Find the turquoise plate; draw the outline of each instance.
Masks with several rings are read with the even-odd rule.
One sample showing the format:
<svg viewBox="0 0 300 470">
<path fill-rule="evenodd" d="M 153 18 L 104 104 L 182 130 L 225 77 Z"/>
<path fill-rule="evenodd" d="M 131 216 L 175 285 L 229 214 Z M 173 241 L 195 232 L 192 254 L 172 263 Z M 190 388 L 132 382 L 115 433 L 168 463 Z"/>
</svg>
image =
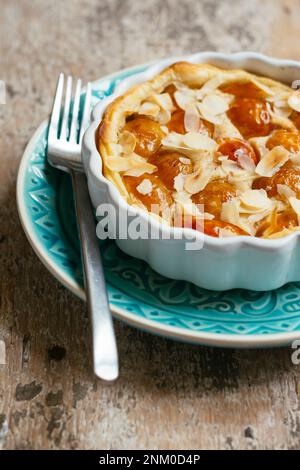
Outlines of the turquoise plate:
<svg viewBox="0 0 300 470">
<path fill-rule="evenodd" d="M 170 280 L 154 272 L 145 262 L 128 256 L 118 249 L 114 241 L 106 241 L 100 243 L 105 272 L 110 304 L 114 316 L 141 329 L 184 341 L 223 347 L 266 347 L 290 344 L 295 339 L 300 337 L 300 283 L 289 284 L 275 291 L 257 292 L 238 290 L 215 292 L 202 289 L 186 282 Z M 46 162 L 46 146 L 47 122 L 43 122 L 30 141 L 23 156 L 19 170 L 17 186 L 17 196 L 19 213 L 23 227 L 32 246 L 42 261 L 55 277 L 74 293 L 84 300 L 82 269 L 70 178 L 66 173 L 54 169 Z M 145 71 L 146 65 L 107 76 L 93 84 L 93 96 L 94 104 L 112 92 L 116 84 L 130 75 Z"/>
</svg>

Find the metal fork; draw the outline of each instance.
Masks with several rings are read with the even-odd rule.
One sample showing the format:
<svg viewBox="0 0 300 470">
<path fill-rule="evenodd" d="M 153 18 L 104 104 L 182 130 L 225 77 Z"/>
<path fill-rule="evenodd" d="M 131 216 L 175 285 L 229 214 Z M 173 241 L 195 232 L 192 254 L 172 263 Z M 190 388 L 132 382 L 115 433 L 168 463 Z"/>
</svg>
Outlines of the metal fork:
<svg viewBox="0 0 300 470">
<path fill-rule="evenodd" d="M 48 161 L 52 166 L 71 173 L 81 244 L 87 301 L 91 321 L 93 340 L 93 353 L 94 371 L 97 376 L 107 381 L 115 380 L 118 376 L 118 355 L 111 313 L 109 308 L 105 281 L 93 214 L 88 191 L 86 177 L 83 172 L 81 158 L 82 139 L 89 122 L 91 97 L 91 84 L 87 84 L 85 100 L 82 113 L 80 117 L 81 80 L 77 80 L 73 106 L 71 102 L 72 88 L 72 77 L 67 78 L 65 98 L 63 105 L 64 85 L 64 75 L 60 74 L 58 81 L 50 122 L 48 137 Z"/>
</svg>

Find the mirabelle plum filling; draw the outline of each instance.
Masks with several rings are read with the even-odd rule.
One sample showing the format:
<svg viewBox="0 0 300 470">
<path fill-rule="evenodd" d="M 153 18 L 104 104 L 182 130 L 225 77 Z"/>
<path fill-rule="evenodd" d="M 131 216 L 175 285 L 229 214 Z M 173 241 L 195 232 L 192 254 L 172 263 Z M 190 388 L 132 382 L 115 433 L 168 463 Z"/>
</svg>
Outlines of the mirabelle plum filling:
<svg viewBox="0 0 300 470">
<path fill-rule="evenodd" d="M 164 184 L 170 191 L 174 191 L 174 180 L 179 174 L 186 175 L 192 173 L 193 169 L 193 165 L 191 160 L 178 152 L 162 151 L 150 158 L 150 162 L 157 166 L 157 173 L 159 177 Z"/>
<path fill-rule="evenodd" d="M 116 129 L 115 135 L 119 135 L 119 140 L 110 142 L 106 129 L 114 122 L 110 115 L 99 128 L 99 141 L 113 144 L 106 149 L 108 174 L 114 171 L 118 172 L 127 191 L 128 200 L 164 218 L 164 214 L 169 211 L 168 223 L 178 226 L 186 226 L 185 214 L 190 218 L 190 228 L 200 230 L 198 223 L 200 219 L 205 234 L 215 237 L 249 235 L 268 238 L 281 233 L 300 229 L 300 116 L 300 96 L 282 84 L 243 72 L 220 70 L 220 78 L 213 74 L 213 68 L 209 67 L 206 74 L 202 67 L 194 81 L 190 75 L 186 81 L 174 72 L 151 91 L 151 86 L 142 88 L 136 99 L 124 112 L 126 121 L 124 126 Z M 183 210 L 182 223 L 178 225 L 177 216 L 182 217 L 179 208 Z M 202 212 L 202 217 L 196 218 L 197 210 Z M 236 75 L 241 78 L 236 82 Z"/>
<path fill-rule="evenodd" d="M 258 157 L 252 147 L 247 141 L 235 138 L 236 139 L 224 139 L 220 144 L 218 148 L 218 152 L 222 155 L 227 156 L 230 160 L 238 162 L 240 157 L 247 157 L 252 160 L 255 165 L 258 163 Z"/>
<path fill-rule="evenodd" d="M 170 121 L 167 123 L 167 127 L 170 132 L 175 132 L 181 134 L 185 134 L 186 132 L 184 121 L 185 111 L 179 108 L 178 108 L 172 113 Z M 203 119 L 200 119 L 199 133 L 200 132 L 206 134 L 211 137 L 212 137 L 214 130 L 214 125 L 211 123 Z"/>
<path fill-rule="evenodd" d="M 192 196 L 192 201 L 196 204 L 200 204 L 204 205 L 204 211 L 209 213 L 215 216 L 215 217 L 219 217 L 222 209 L 222 203 L 226 202 L 236 196 L 236 188 L 231 184 L 223 180 L 216 180 L 208 183 L 204 189 L 196 194 Z"/>
<path fill-rule="evenodd" d="M 216 219 L 211 220 L 203 219 L 196 219 L 194 216 L 190 219 L 188 218 L 184 220 L 181 217 L 181 220 L 177 218 L 174 225 L 177 227 L 191 228 L 202 232 L 209 236 L 216 237 L 223 236 L 222 231 L 226 231 L 226 235 L 229 236 L 248 235 L 248 233 L 233 224 Z"/>
<path fill-rule="evenodd" d="M 128 190 L 146 207 L 148 211 L 156 212 L 156 208 L 159 215 L 164 215 L 164 212 L 171 206 L 173 201 L 170 192 L 166 187 L 158 176 L 151 174 L 145 174 L 138 177 L 128 176 L 124 176 L 123 179 Z"/>
<path fill-rule="evenodd" d="M 251 82 L 242 83 L 236 82 L 234 82 L 220 87 L 220 88 L 222 92 L 234 95 L 235 97 L 246 98 L 252 98 L 262 100 L 265 98 L 265 92 L 260 88 L 253 83 Z"/>
<path fill-rule="evenodd" d="M 256 236 L 260 237 L 266 235 L 264 234 L 272 235 L 276 233 L 280 232 L 286 229 L 290 229 L 298 226 L 299 225 L 297 216 L 294 211 L 288 209 L 284 211 L 275 215 L 274 222 L 270 225 L 270 220 L 264 220 L 260 223 L 256 233 Z"/>
<path fill-rule="evenodd" d="M 185 112 L 181 109 L 176 109 L 172 114 L 170 121 L 167 123 L 167 127 L 170 132 L 175 132 L 180 134 L 184 134 L 186 133 L 184 123 L 184 116 Z"/>
<path fill-rule="evenodd" d="M 234 125 L 240 132 L 245 139 L 248 139 L 252 137 L 268 136 L 273 128 L 272 122 L 271 121 L 270 108 L 269 104 L 262 100 L 254 98 L 245 98 L 237 97 L 234 101 L 227 113 L 228 117 Z"/>
<path fill-rule="evenodd" d="M 278 129 L 273 131 L 272 135 L 269 138 L 266 143 L 266 147 L 270 150 L 275 147 L 280 145 L 287 149 L 288 151 L 297 153 L 300 149 L 300 132 L 294 131 L 290 131 L 283 129 Z"/>
<path fill-rule="evenodd" d="M 273 197 L 278 196 L 278 185 L 285 185 L 289 187 L 294 192 L 296 197 L 300 198 L 300 167 L 295 167 L 288 162 L 271 177 L 262 177 L 255 180 L 252 187 L 254 189 L 265 189 L 269 197 Z"/>
<path fill-rule="evenodd" d="M 145 116 L 136 116 L 127 122 L 126 123 L 123 129 L 133 134 L 136 139 L 136 143 L 135 152 L 139 155 L 143 157 L 148 158 L 155 154 L 161 145 L 161 141 L 164 136 L 164 133 L 161 128 L 160 124 L 153 119 Z"/>
<path fill-rule="evenodd" d="M 204 233 L 213 237 L 218 237 L 223 233 L 219 231 L 222 229 L 226 231 L 228 236 L 232 235 L 234 236 L 245 235 L 249 235 L 249 234 L 240 228 L 233 224 L 219 220 L 205 220 L 204 223 Z"/>
</svg>

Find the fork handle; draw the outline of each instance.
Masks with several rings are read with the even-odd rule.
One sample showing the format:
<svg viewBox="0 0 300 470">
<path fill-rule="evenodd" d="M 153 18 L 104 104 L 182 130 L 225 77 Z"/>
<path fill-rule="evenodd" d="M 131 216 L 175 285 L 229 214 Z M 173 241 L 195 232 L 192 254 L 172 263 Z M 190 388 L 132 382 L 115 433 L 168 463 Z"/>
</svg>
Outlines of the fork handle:
<svg viewBox="0 0 300 470">
<path fill-rule="evenodd" d="M 87 186 L 86 174 L 75 171 L 71 171 L 78 225 L 80 237 L 85 281 L 85 287 L 88 307 L 92 329 L 93 345 L 93 354 L 94 372 L 100 378 L 107 381 L 114 381 L 118 376 L 118 355 L 115 335 L 113 327 L 112 316 L 109 307 L 106 287 L 103 269 L 98 240 L 96 234 L 93 212 Z"/>
</svg>

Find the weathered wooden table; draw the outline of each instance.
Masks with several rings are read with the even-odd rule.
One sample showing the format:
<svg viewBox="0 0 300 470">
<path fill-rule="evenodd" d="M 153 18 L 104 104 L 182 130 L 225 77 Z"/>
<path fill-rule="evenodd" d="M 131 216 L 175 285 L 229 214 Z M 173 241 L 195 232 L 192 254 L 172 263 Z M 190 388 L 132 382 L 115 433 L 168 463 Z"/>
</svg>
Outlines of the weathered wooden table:
<svg viewBox="0 0 300 470">
<path fill-rule="evenodd" d="M 113 386 L 104 385 L 95 379 L 91 370 L 89 333 L 85 305 L 54 280 L 32 251 L 20 226 L 15 201 L 15 186 L 18 164 L 26 143 L 36 127 L 49 111 L 57 74 L 62 71 L 90 80 L 127 66 L 172 54 L 211 50 L 229 51 L 256 50 L 279 56 L 300 59 L 299 36 L 300 4 L 292 0 L 235 0 L 231 1 L 209 0 L 142 0 L 71 0 L 49 2 L 45 0 L 0 0 L 0 78 L 7 83 L 7 105 L 0 105 L 0 290 L 0 447 L 7 449 L 51 448 L 116 449 L 141 448 L 145 449 L 260 448 L 300 448 L 300 366 L 292 366 L 289 349 L 253 351 L 218 350 L 181 344 L 151 336 L 117 323 L 116 327 L 121 361 L 121 378 Z"/>
</svg>

